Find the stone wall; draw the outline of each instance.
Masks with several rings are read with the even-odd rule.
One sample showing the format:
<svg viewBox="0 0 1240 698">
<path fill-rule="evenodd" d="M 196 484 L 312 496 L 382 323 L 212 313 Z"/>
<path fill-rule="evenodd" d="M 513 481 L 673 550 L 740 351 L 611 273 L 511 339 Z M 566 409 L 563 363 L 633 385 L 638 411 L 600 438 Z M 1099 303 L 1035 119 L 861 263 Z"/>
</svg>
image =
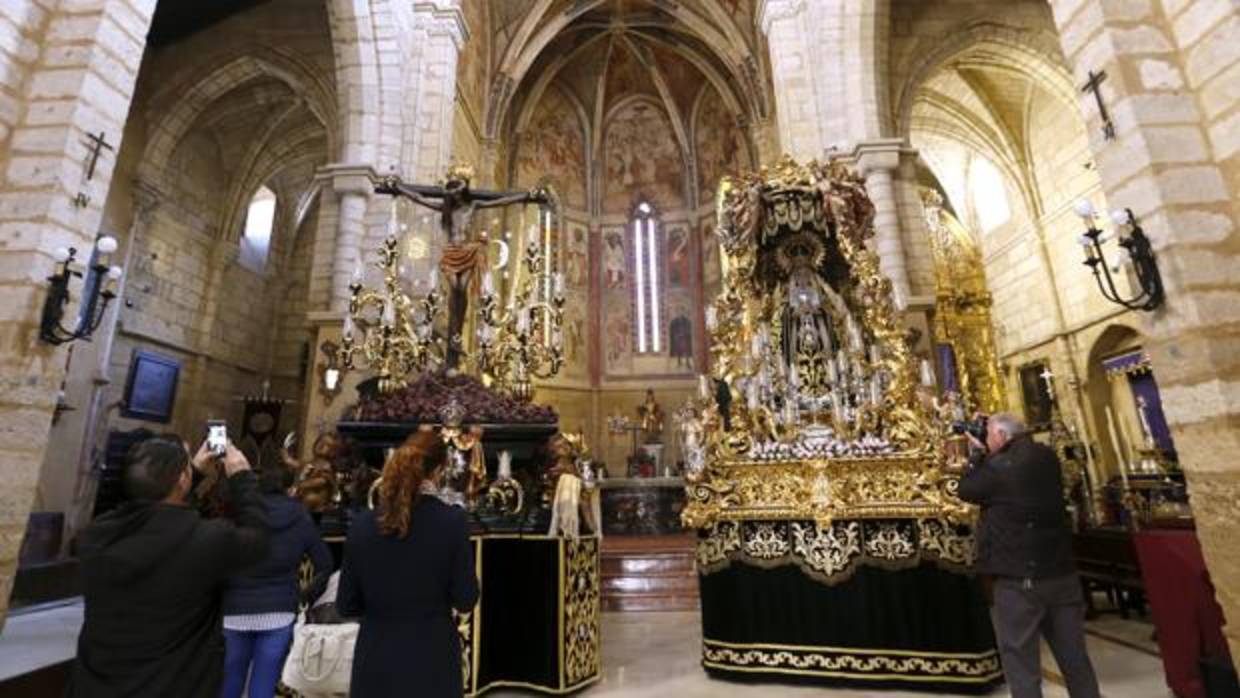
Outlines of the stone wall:
<svg viewBox="0 0 1240 698">
<path fill-rule="evenodd" d="M 102 130 L 119 140 L 130 101 L 154 2 L 150 0 L 88 0 L 60 5 L 53 10 L 35 2 L 8 2 L 0 11 L 0 31 L 8 34 L 0 54 L 0 71 L 5 77 L 0 93 L 0 120 L 4 134 L 0 162 L 0 280 L 6 301 L 0 315 L 0 372 L 4 382 L 0 404 L 0 469 L 7 477 L 0 499 L 0 609 L 6 609 L 20 545 L 39 476 L 53 410 L 64 372 L 65 351 L 37 343 L 37 324 L 46 289 L 45 279 L 54 269 L 51 251 L 61 244 L 89 250 L 99 228 L 103 205 L 116 161 L 105 157 L 89 180 L 85 171 L 85 135 Z M 85 206 L 75 207 L 72 202 L 79 192 L 89 197 Z M 26 42 L 15 45 L 13 31 L 19 31 Z"/>
<path fill-rule="evenodd" d="M 1234 194 L 1240 187 L 1240 136 L 1236 136 L 1240 99 L 1234 88 L 1240 67 L 1240 10 L 1229 0 L 1141 0 L 1119 3 L 1055 0 L 1052 5 L 1064 53 L 1077 83 L 1083 84 L 1089 71 L 1106 70 L 1108 77 L 1101 92 L 1114 121 L 1116 140 L 1104 140 L 1097 106 L 1090 95 L 1080 98 L 1106 199 L 1110 207 L 1129 207 L 1141 218 L 1157 252 L 1169 302 L 1163 310 L 1141 316 L 1141 327 L 1163 394 L 1164 406 L 1186 474 L 1200 538 L 1220 604 L 1230 622 L 1224 629 L 1235 656 L 1240 656 L 1240 559 L 1230 538 L 1240 511 L 1240 468 L 1234 455 L 1240 446 L 1240 290 L 1234 271 L 1240 256 L 1240 206 Z"/>
</svg>

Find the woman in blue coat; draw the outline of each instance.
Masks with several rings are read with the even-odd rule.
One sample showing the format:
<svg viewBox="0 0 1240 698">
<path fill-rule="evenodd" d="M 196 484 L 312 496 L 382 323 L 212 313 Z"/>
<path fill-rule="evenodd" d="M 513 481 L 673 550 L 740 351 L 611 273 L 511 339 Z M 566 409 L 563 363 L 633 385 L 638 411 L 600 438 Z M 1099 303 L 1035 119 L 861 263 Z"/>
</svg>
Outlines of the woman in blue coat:
<svg viewBox="0 0 1240 698">
<path fill-rule="evenodd" d="M 446 455 L 441 439 L 431 430 L 418 431 L 390 456 L 383 470 L 377 510 L 363 512 L 351 523 L 338 590 L 337 607 L 342 615 L 361 619 L 353 661 L 351 695 L 366 698 L 458 698 L 463 695 L 460 640 L 451 610 L 472 611 L 479 594 L 469 539 L 469 524 L 465 511 L 442 502 L 432 494 Z"/>
<path fill-rule="evenodd" d="M 294 620 L 300 598 L 297 583 L 297 573 L 304 556 L 309 555 L 316 572 L 310 591 L 312 595 L 324 585 L 333 568 L 332 557 L 304 506 L 286 493 L 293 480 L 292 472 L 282 465 L 264 467 L 258 475 L 263 504 L 270 524 L 270 548 L 266 559 L 229 579 L 223 601 L 225 649 L 225 673 L 221 693 L 221 698 L 239 698 L 248 680 L 250 698 L 272 698 L 292 639 Z"/>
</svg>

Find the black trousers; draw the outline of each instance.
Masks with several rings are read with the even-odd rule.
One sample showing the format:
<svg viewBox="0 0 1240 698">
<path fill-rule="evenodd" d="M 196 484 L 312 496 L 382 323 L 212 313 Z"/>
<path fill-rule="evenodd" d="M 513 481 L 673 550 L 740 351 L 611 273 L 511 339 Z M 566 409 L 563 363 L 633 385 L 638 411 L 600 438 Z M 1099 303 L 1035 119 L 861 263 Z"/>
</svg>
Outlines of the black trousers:
<svg viewBox="0 0 1240 698">
<path fill-rule="evenodd" d="M 1045 638 L 1064 678 L 1071 698 L 1099 698 L 1098 682 L 1086 650 L 1084 630 L 1085 607 L 1079 577 L 1075 573 L 1058 577 L 1030 580 L 997 576 L 993 583 L 993 604 L 991 613 L 1004 673 L 1013 698 L 1042 698 L 1042 684 L 1040 638 Z"/>
</svg>

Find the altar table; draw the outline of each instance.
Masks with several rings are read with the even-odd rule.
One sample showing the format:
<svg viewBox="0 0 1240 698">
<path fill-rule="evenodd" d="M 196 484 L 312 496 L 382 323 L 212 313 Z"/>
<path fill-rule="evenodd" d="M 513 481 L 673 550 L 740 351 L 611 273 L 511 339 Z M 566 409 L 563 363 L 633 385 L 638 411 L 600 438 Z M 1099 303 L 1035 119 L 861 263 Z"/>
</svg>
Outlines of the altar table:
<svg viewBox="0 0 1240 698">
<path fill-rule="evenodd" d="M 700 533 L 698 552 L 703 634 L 703 666 L 712 677 L 745 682 L 808 683 L 854 687 L 985 694 L 1003 678 L 981 585 L 966 569 L 971 559 L 971 538 L 938 521 L 838 521 L 824 528 L 803 521 L 742 521 L 718 523 Z"/>
<path fill-rule="evenodd" d="M 684 532 L 679 519 L 686 501 L 683 477 L 634 477 L 630 478 L 607 478 L 599 482 L 603 530 L 605 535 L 666 535 L 679 534 Z"/>
</svg>

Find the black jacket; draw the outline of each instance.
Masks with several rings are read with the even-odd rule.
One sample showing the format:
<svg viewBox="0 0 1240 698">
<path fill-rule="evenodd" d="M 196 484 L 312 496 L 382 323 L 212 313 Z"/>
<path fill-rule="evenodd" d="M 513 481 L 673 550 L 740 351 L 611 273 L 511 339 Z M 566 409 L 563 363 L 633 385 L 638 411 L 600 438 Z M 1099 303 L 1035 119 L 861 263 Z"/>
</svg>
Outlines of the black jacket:
<svg viewBox="0 0 1240 698">
<path fill-rule="evenodd" d="M 263 494 L 262 499 L 268 517 L 271 535 L 269 553 L 261 562 L 230 578 L 223 600 L 223 612 L 224 616 L 281 612 L 296 613 L 299 600 L 297 573 L 304 555 L 309 555 L 314 566 L 315 576 L 308 593 L 310 599 L 317 597 L 333 569 L 333 560 L 316 527 L 301 502 L 285 494 Z"/>
<path fill-rule="evenodd" d="M 1058 459 L 1052 449 L 1023 435 L 1009 442 L 1005 447 L 970 468 L 960 481 L 959 494 L 963 500 L 981 505 L 981 517 L 976 531 L 977 549 L 976 571 L 990 575 L 1017 578 L 1043 578 L 1065 575 L 1074 571 L 1070 525 L 1063 499 L 1062 478 Z"/>
<path fill-rule="evenodd" d="M 262 559 L 267 554 L 268 538 L 266 518 L 253 473 L 243 472 L 227 480 L 236 509 L 235 521 L 202 519 L 192 508 L 161 503 L 129 502 L 97 519 L 80 534 L 78 545 L 86 613 L 68 691 L 70 698 L 151 697 L 218 698 L 224 657 L 220 607 L 223 585 L 228 576 Z"/>
<path fill-rule="evenodd" d="M 366 698 L 404 698 L 415 694 L 420 698 L 459 698 L 463 694 L 460 640 L 451 610 L 468 611 L 474 607 L 479 594 L 465 511 L 428 496 L 420 496 L 411 514 L 410 534 L 404 539 L 381 535 L 373 511 L 362 512 L 351 524 L 338 588 L 337 607 L 342 615 L 360 617 L 360 628 L 354 655 L 351 695 Z"/>
</svg>

